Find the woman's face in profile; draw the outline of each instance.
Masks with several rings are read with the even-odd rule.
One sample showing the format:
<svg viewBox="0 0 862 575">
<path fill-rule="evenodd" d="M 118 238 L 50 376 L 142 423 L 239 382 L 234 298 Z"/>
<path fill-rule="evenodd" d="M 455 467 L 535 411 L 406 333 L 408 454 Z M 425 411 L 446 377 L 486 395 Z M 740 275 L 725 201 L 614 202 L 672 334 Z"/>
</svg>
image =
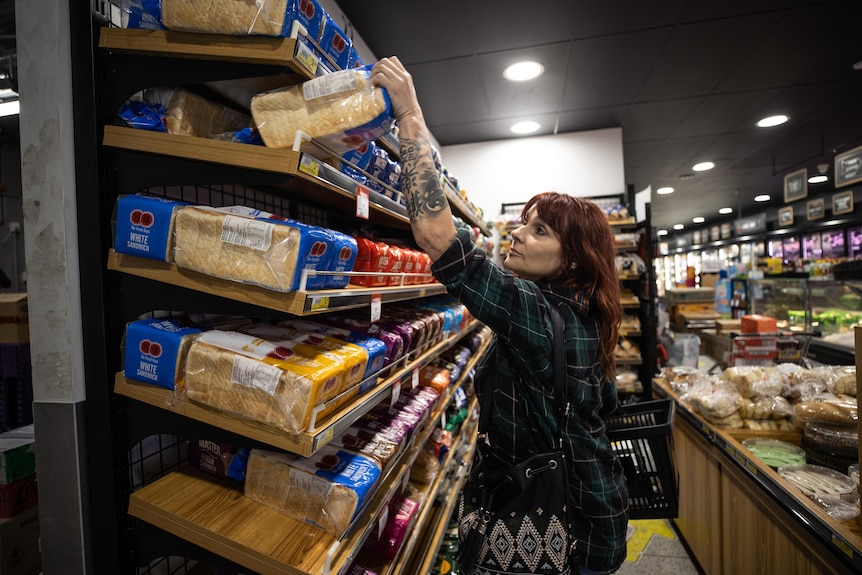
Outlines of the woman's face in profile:
<svg viewBox="0 0 862 575">
<path fill-rule="evenodd" d="M 520 278 L 535 281 L 554 274 L 562 267 L 562 247 L 558 234 L 538 216 L 536 210 L 532 209 L 527 215 L 526 222 L 512 232 L 513 242 L 504 261 L 504 267 L 516 274 Z"/>
</svg>

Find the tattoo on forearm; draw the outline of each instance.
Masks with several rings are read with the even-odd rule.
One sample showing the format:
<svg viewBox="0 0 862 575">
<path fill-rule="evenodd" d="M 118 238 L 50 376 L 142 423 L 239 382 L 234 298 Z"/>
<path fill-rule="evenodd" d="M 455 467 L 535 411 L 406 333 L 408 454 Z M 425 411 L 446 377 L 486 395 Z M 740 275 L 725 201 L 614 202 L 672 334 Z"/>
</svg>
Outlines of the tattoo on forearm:
<svg viewBox="0 0 862 575">
<path fill-rule="evenodd" d="M 449 206 L 440 181 L 440 175 L 431 159 L 430 143 L 426 141 L 414 140 L 402 140 L 401 145 L 402 177 L 402 190 L 405 195 L 406 205 L 410 219 L 414 220 L 425 217 L 435 217 Z"/>
</svg>

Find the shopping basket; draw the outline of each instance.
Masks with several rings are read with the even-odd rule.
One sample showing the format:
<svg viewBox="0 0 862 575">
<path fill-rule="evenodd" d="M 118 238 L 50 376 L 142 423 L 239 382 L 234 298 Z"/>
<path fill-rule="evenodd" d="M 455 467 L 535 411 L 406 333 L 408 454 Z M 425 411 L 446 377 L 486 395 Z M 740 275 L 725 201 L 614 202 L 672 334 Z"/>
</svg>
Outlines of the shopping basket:
<svg viewBox="0 0 862 575">
<path fill-rule="evenodd" d="M 672 429 L 675 407 L 673 400 L 663 399 L 623 405 L 612 414 L 606 417 L 607 434 L 614 452 L 624 468 L 629 494 L 629 519 L 677 518 L 679 503 L 679 487 L 673 452 Z"/>
</svg>

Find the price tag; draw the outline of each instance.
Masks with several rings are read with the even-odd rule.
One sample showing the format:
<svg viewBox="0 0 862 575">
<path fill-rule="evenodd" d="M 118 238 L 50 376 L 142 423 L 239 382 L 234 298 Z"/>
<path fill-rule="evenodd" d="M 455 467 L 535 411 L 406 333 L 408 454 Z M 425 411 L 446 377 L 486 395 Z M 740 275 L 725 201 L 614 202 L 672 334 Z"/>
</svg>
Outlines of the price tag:
<svg viewBox="0 0 862 575">
<path fill-rule="evenodd" d="M 380 320 L 381 316 L 382 306 L 382 294 L 371 294 L 371 300 L 370 305 L 371 315 L 370 319 L 372 322 L 376 322 Z"/>
<path fill-rule="evenodd" d="M 418 367 L 414 367 L 412 371 L 411 378 L 411 387 L 412 389 L 416 389 L 418 387 L 420 378 L 419 377 L 420 373 Z"/>
<path fill-rule="evenodd" d="M 356 192 L 356 217 L 368 220 L 369 218 L 370 207 L 369 200 L 369 190 L 361 185 L 357 185 Z"/>
<path fill-rule="evenodd" d="M 445 409 L 441 414 L 441 429 L 445 429 L 446 427 L 446 414 Z"/>
<path fill-rule="evenodd" d="M 329 308 L 330 300 L 329 296 L 313 296 L 311 299 L 311 311 L 318 311 L 325 310 Z"/>
<path fill-rule="evenodd" d="M 294 58 L 304 66 L 312 75 L 316 75 L 319 62 L 318 58 L 314 54 L 309 46 L 303 41 L 296 41 L 296 48 Z"/>
<path fill-rule="evenodd" d="M 299 166 L 298 167 L 299 171 L 303 172 L 314 177 L 318 177 L 320 169 L 320 164 L 314 159 L 306 155 L 302 155 Z"/>
<path fill-rule="evenodd" d="M 388 521 L 389 507 L 387 504 L 382 510 L 379 518 L 378 519 L 378 540 L 383 533 L 384 533 L 384 529 Z"/>
<path fill-rule="evenodd" d="M 401 387 L 401 383 L 400 381 L 392 387 L 392 393 L 391 397 L 390 406 L 394 406 L 398 401 L 400 397 Z"/>
</svg>

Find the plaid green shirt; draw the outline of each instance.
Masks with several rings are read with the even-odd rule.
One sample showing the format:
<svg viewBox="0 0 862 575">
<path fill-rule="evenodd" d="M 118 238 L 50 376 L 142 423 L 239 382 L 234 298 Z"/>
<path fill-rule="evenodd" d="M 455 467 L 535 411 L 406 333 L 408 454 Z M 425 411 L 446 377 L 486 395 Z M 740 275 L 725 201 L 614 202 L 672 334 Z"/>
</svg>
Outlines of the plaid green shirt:
<svg viewBox="0 0 862 575">
<path fill-rule="evenodd" d="M 467 228 L 461 228 L 455 241 L 432 267 L 435 278 L 446 286 L 449 293 L 460 300 L 478 320 L 491 328 L 494 333 L 492 347 L 477 371 L 476 388 L 481 391 L 484 380 L 493 382 L 491 397 L 479 396 L 482 409 L 492 409 L 490 429 L 486 430 L 494 454 L 514 464 L 534 454 L 550 450 L 558 425 L 554 409 L 553 352 L 553 329 L 547 306 L 549 302 L 558 308 L 564 321 L 569 379 L 567 393 L 570 408 L 565 420 L 562 445 L 570 463 L 569 474 L 570 500 L 575 510 L 573 521 L 581 561 L 591 570 L 602 572 L 615 570 L 625 560 L 628 513 L 628 495 L 623 470 L 610 448 L 601 414 L 617 409 L 616 386 L 607 380 L 600 360 L 599 320 L 590 310 L 590 303 L 584 294 L 563 286 L 536 283 L 519 279 L 492 263 L 485 252 L 474 247 Z"/>
</svg>

